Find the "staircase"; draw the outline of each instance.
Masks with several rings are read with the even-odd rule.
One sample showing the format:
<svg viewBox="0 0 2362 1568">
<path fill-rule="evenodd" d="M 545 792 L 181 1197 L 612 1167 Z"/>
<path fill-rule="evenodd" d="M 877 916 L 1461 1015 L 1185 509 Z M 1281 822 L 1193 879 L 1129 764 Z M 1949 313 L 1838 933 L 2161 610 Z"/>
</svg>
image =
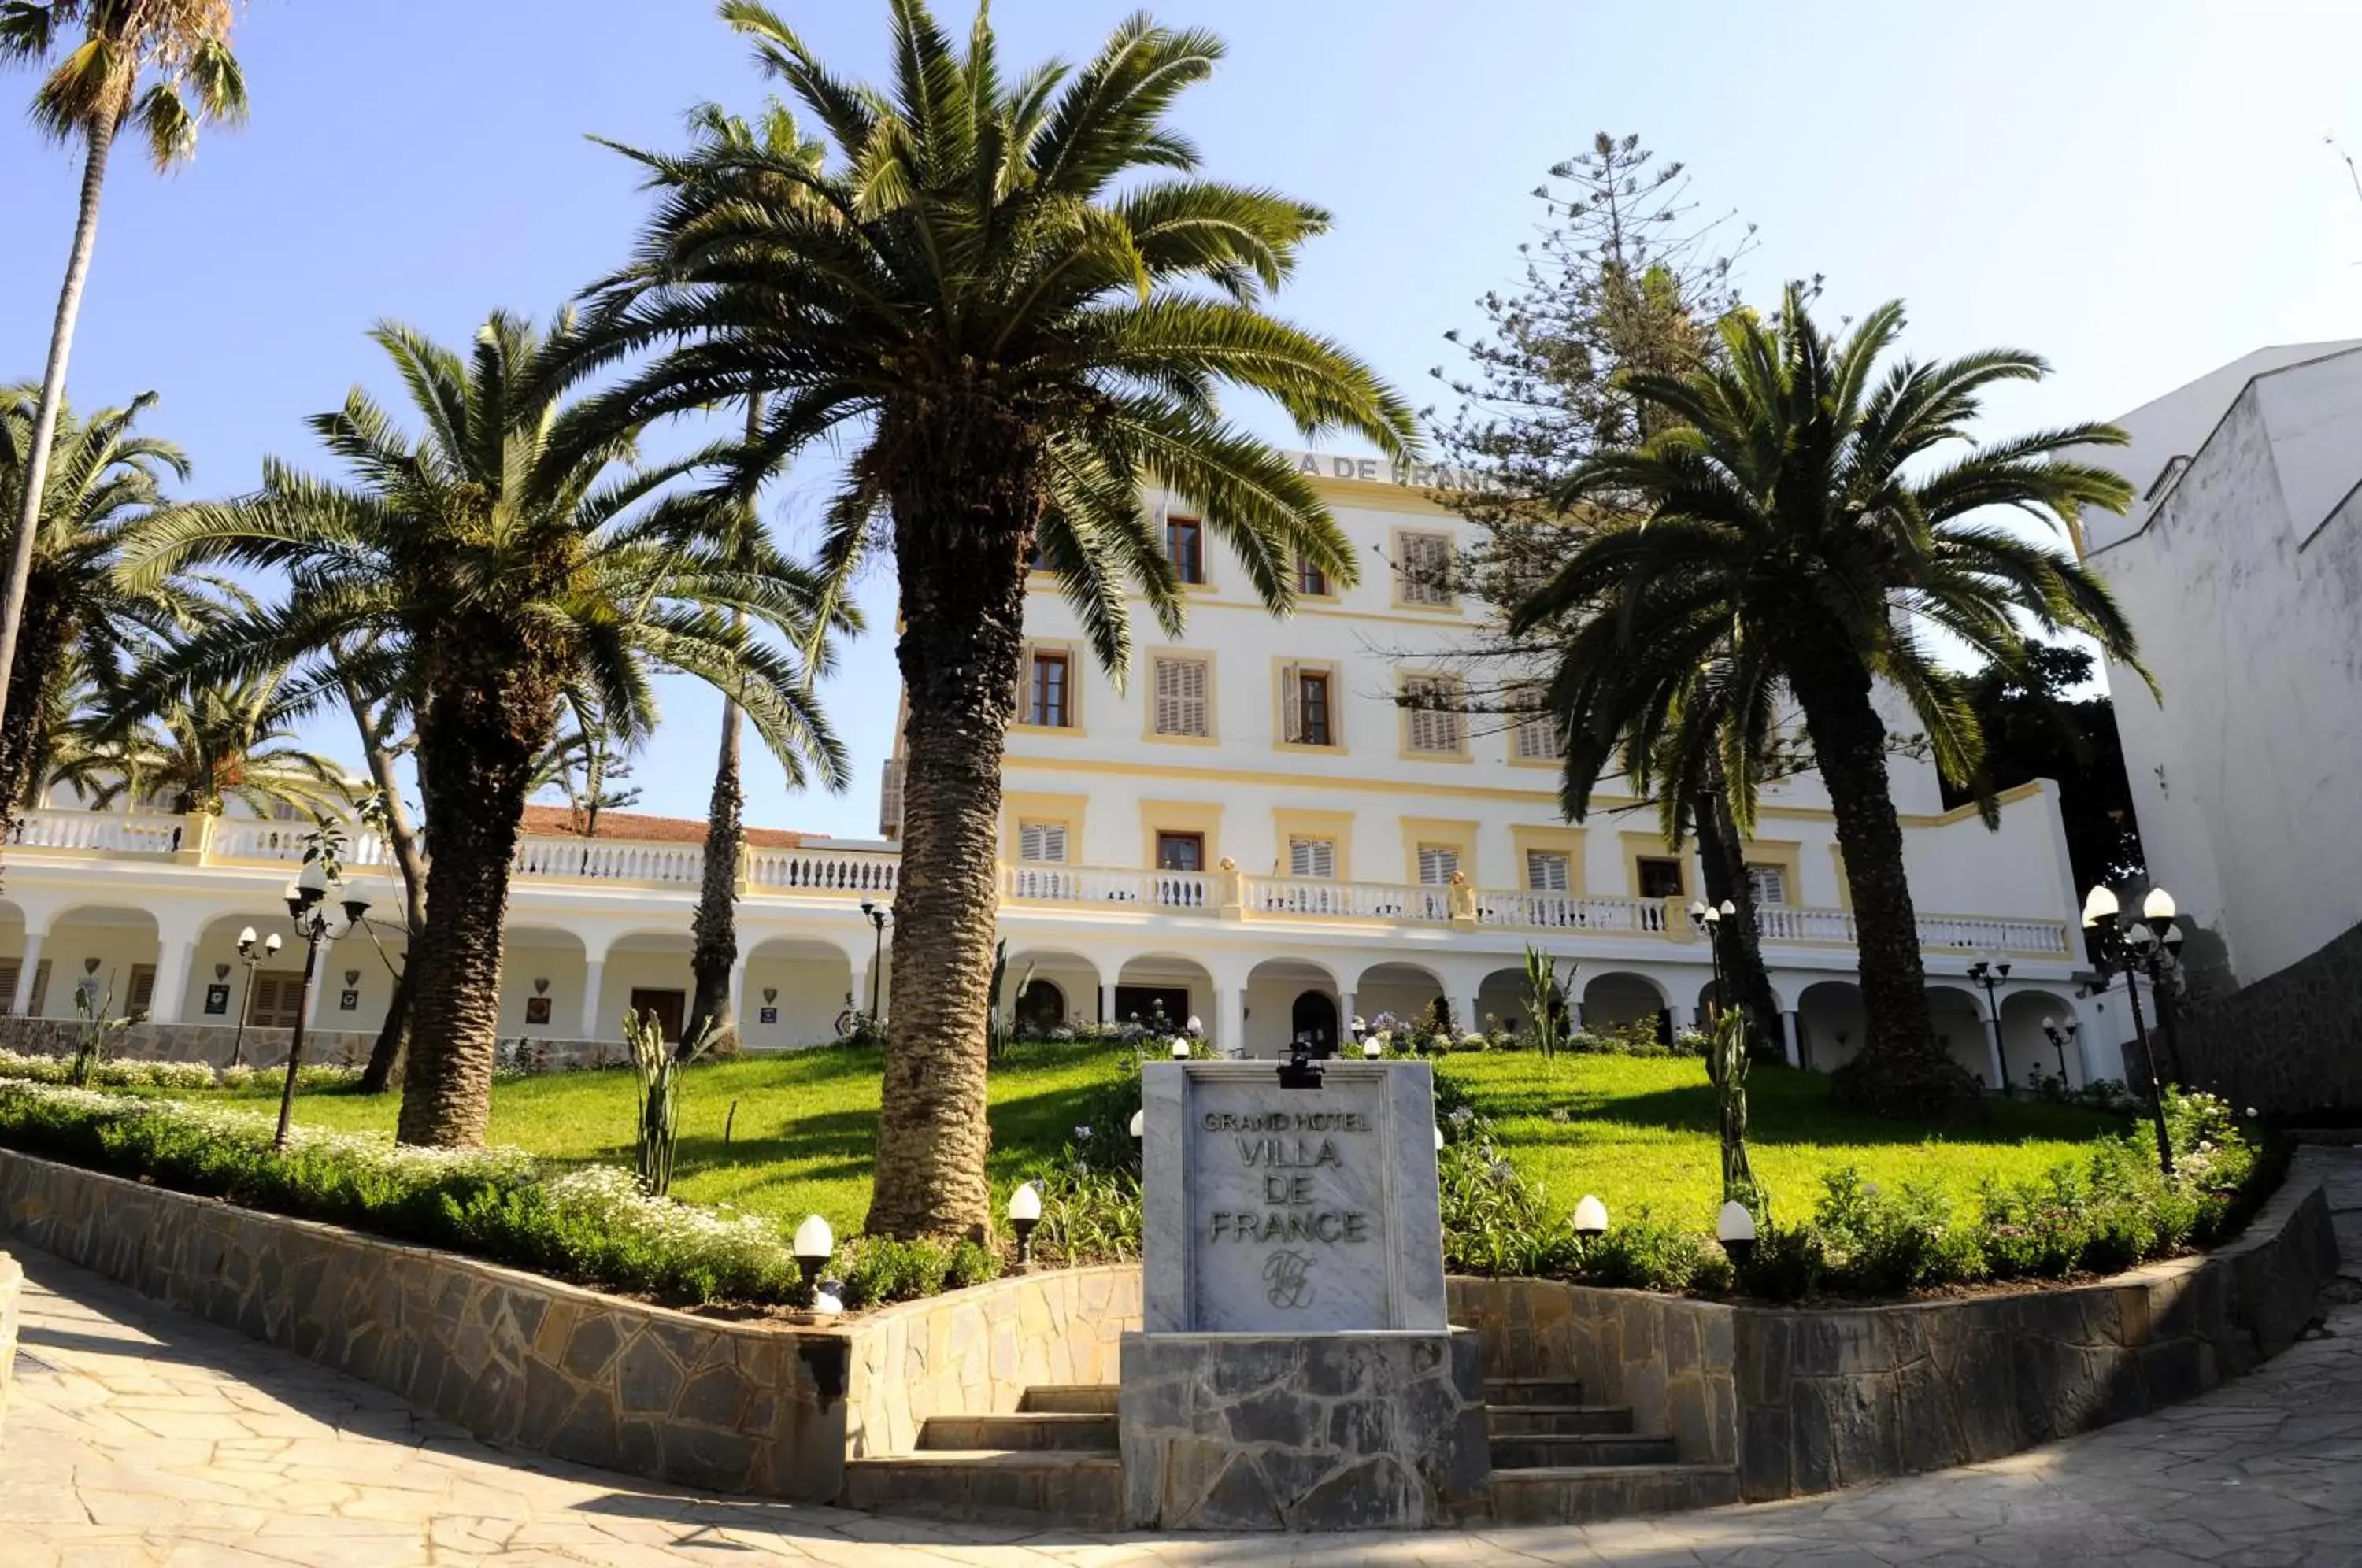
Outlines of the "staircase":
<svg viewBox="0 0 2362 1568">
<path fill-rule="evenodd" d="M 1579 1380 L 1505 1377 L 1485 1382 L 1493 1469 L 1488 1484 L 1494 1521 L 1505 1525 L 1596 1522 L 1612 1518 L 1716 1506 L 1739 1500 L 1736 1466 L 1682 1463 L 1670 1436 L 1636 1434 L 1630 1407 L 1586 1404 Z"/>
<path fill-rule="evenodd" d="M 916 1452 L 849 1460 L 840 1497 L 844 1507 L 873 1512 L 964 1521 L 1114 1529 L 1120 1524 L 1122 1498 L 1115 1385 L 1029 1386 L 1014 1413 L 930 1417 L 922 1424 Z"/>
</svg>

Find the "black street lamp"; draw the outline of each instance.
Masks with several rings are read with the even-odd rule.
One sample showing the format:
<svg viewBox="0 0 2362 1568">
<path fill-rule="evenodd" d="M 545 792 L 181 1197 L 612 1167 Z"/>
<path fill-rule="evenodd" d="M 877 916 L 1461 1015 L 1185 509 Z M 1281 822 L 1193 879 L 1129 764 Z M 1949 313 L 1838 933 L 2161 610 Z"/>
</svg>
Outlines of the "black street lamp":
<svg viewBox="0 0 2362 1568">
<path fill-rule="evenodd" d="M 317 859 L 308 863 L 298 881 L 289 886 L 285 898 L 295 935 L 307 944 L 303 985 L 292 1033 L 277 1129 L 272 1147 L 283 1150 L 290 1135 L 292 1106 L 304 1044 L 304 1013 L 308 1010 L 321 943 L 338 940 L 362 925 L 369 901 L 353 896 L 340 899 L 341 920 L 326 906 L 330 890 L 343 891 L 342 886 Z"/>
<path fill-rule="evenodd" d="M 259 943 L 256 930 L 249 925 L 240 932 L 237 944 L 237 955 L 246 970 L 246 985 L 234 1033 L 233 1052 L 228 1066 L 238 1066 L 242 1058 L 242 1036 L 250 1016 L 252 995 L 257 969 L 265 962 L 276 956 L 283 944 L 282 939 L 276 932 Z"/>
<path fill-rule="evenodd" d="M 874 933 L 871 994 L 869 1014 L 873 1025 L 877 1021 L 880 995 L 879 987 L 882 975 L 882 950 L 883 932 L 893 920 L 893 911 L 890 906 L 880 906 L 865 898 L 860 904 L 860 911 L 872 925 Z"/>
<path fill-rule="evenodd" d="M 1701 900 L 1694 900 L 1687 911 L 1694 929 L 1707 939 L 1713 970 L 1716 1009 L 1719 1010 L 1728 1005 L 1724 994 L 1723 971 L 1719 948 L 1723 921 L 1737 914 L 1735 903 L 1726 900 L 1717 906 L 1710 906 Z"/>
<path fill-rule="evenodd" d="M 1999 985 L 2007 979 L 2011 967 L 2008 963 L 1981 958 L 1968 966 L 1967 975 L 1971 980 L 1981 985 L 1987 995 L 1990 1019 L 1999 1071 L 2002 1078 L 2001 1090 L 2006 1096 L 2014 1093 L 2010 1078 L 1996 995 Z"/>
<path fill-rule="evenodd" d="M 2174 1174 L 2173 1158 L 2162 1103 L 2162 1084 L 2141 1005 L 2137 976 L 2145 971 L 2158 985 L 2169 971 L 2184 937 L 2170 894 L 2161 888 L 2152 889 L 2144 902 L 2141 920 L 2123 925 L 2117 896 L 2103 885 L 2092 888 L 2084 906 L 2083 920 L 2092 957 L 2100 973 L 2099 988 L 2107 988 L 2111 969 L 2124 973 L 2136 1032 L 2152 1087 L 2152 1110 L 2158 1139 L 2161 1171 L 2169 1177 Z"/>
<path fill-rule="evenodd" d="M 2062 1087 L 2071 1087 L 2067 1066 L 2067 1046 L 2074 1041 L 2080 1027 L 2076 1021 L 2070 1019 L 2056 1022 L 2046 1021 L 2042 1028 L 2058 1054 Z"/>
</svg>

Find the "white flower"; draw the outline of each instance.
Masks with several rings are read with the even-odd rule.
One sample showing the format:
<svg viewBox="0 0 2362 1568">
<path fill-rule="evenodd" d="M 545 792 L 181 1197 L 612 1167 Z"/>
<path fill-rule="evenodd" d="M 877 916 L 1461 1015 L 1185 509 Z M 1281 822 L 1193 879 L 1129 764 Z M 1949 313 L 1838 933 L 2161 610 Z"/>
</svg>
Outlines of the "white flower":
<svg viewBox="0 0 2362 1568">
<path fill-rule="evenodd" d="M 1087 1142 L 1093 1136 L 1093 1128 L 1088 1124 L 1078 1124 L 1074 1130 L 1074 1136 L 1077 1142 Z"/>
<path fill-rule="evenodd" d="M 1450 1112 L 1447 1118 L 1456 1126 L 1464 1126 L 1473 1119 L 1474 1113 L 1471 1106 L 1460 1105 Z"/>
<path fill-rule="evenodd" d="M 2253 1119 L 2257 1118 L 2259 1114 L 2258 1110 L 2251 1105 L 2246 1109 L 2246 1114 L 2248 1118 Z"/>
<path fill-rule="evenodd" d="M 1194 1035 L 1203 1033 L 1203 1027 L 1199 1017 L 1192 1014 L 1188 1019 L 1186 1026 L 1188 1032 Z"/>
</svg>

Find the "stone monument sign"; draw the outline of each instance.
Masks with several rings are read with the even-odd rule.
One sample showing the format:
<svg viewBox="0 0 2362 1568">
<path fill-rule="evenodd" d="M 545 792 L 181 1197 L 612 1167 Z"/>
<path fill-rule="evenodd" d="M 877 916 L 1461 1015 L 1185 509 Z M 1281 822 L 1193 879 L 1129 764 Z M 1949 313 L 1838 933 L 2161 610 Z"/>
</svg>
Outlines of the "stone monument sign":
<svg viewBox="0 0 2362 1568">
<path fill-rule="evenodd" d="M 1307 1333 L 1360 1330 L 1444 1330 L 1446 1321 L 1430 1069 L 1423 1063 L 1328 1061 L 1319 1088 L 1283 1088 L 1274 1064 L 1253 1060 L 1148 1064 L 1143 1072 L 1144 1330 L 1149 1332 Z"/>
</svg>

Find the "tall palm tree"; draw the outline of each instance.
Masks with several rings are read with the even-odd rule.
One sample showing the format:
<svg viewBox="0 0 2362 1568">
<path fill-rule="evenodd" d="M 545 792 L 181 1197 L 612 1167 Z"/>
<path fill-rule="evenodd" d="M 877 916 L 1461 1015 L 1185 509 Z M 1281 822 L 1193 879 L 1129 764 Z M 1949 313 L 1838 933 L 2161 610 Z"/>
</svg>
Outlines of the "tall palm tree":
<svg viewBox="0 0 2362 1568">
<path fill-rule="evenodd" d="M 488 1120 L 510 869 L 535 762 L 550 741 L 568 687 L 592 690 L 609 721 L 642 728 L 652 711 L 651 666 L 665 665 L 733 691 L 792 780 L 842 780 L 841 749 L 812 700 L 801 656 L 757 639 L 733 622 L 736 612 L 802 649 L 819 648 L 813 578 L 763 550 L 745 568 L 724 559 L 714 540 L 712 502 L 674 484 L 708 459 L 703 452 L 650 466 L 632 466 L 632 433 L 568 394 L 560 366 L 579 360 L 572 315 L 562 313 L 546 338 L 524 319 L 496 312 L 464 359 L 401 325 L 373 332 L 407 389 L 424 433 L 410 436 L 362 392 L 309 423 L 351 479 L 337 484 L 269 460 L 260 492 L 241 502 L 173 508 L 143 525 L 128 547 L 135 580 L 199 559 L 287 574 L 285 598 L 251 619 L 202 632 L 160 665 L 150 685 L 185 684 L 293 659 L 324 697 L 350 684 L 414 702 L 429 863 L 423 933 L 412 954 L 414 1011 L 397 1135 L 409 1143 L 480 1143 Z"/>
<path fill-rule="evenodd" d="M 1350 429 L 1401 458 L 1418 445 L 1412 412 L 1362 360 L 1263 309 L 1327 215 L 1271 192 L 1195 178 L 1196 149 L 1168 123 L 1176 97 L 1209 74 L 1223 50 L 1213 36 L 1128 19 L 1080 70 L 1054 61 L 1009 75 L 981 10 L 961 51 L 919 0 L 891 0 L 893 81 L 878 89 L 837 77 L 774 14 L 746 0 L 721 8 L 815 121 L 830 148 L 823 166 L 752 148 L 731 157 L 732 179 L 761 183 L 648 232 L 642 281 L 611 299 L 602 323 L 616 353 L 656 342 L 672 347 L 622 395 L 632 418 L 769 399 L 746 461 L 760 473 L 832 437 L 846 458 L 820 551 L 832 582 L 844 583 L 873 548 L 890 550 L 898 569 L 906 722 L 902 880 L 896 898 L 898 995 L 889 1038 L 871 1231 L 904 1235 L 973 1232 L 987 1224 L 987 1017 L 996 926 L 999 762 L 1017 690 L 1028 565 L 1046 561 L 1106 670 L 1120 681 L 1131 653 L 1127 592 L 1136 589 L 1168 632 L 1179 631 L 1183 595 L 1139 496 L 1143 477 L 1200 513 L 1275 614 L 1289 610 L 1296 559 L 1352 582 L 1354 557 L 1312 488 L 1275 450 L 1224 421 L 1215 396 L 1227 384 L 1265 393 L 1306 433 Z"/>
<path fill-rule="evenodd" d="M 2025 657 L 2020 622 L 2085 632 L 2136 668 L 2134 634 L 2105 589 L 2061 551 L 1973 514 L 2007 506 L 2070 528 L 2081 506 L 2124 509 L 2132 491 L 2121 475 L 2060 455 L 2081 446 L 2123 444 L 2122 431 L 2087 425 L 1981 443 L 1972 434 L 1984 390 L 1998 381 L 2039 380 L 2048 367 L 2030 353 L 1998 348 L 1940 363 L 1886 358 L 1904 324 L 1899 304 L 1879 307 L 1839 342 L 1812 322 L 1804 291 L 1792 285 L 1775 324 L 1738 312 L 1722 323 L 1723 354 L 1684 375 L 1628 374 L 1628 389 L 1671 417 L 1642 446 L 1598 452 L 1571 473 L 1556 499 L 1569 506 L 1598 495 L 1639 500 L 1639 516 L 1599 528 L 1520 610 L 1518 624 L 1571 615 L 1581 626 L 1568 641 L 1551 698 L 1571 733 L 1568 798 L 1606 759 L 1596 715 L 1694 697 L 1699 670 L 1718 661 L 1709 734 L 1733 774 L 1758 766 L 1783 690 L 1793 696 L 1829 794 L 1856 916 L 1868 1038 L 1836 1088 L 1847 1101 L 1891 1114 L 1958 1116 L 1974 1110 L 1974 1082 L 1936 1049 L 1875 683 L 1885 680 L 1912 704 L 1947 778 L 1974 777 L 1982 740 L 1956 679 L 1938 663 L 1931 633 L 1943 633 L 2007 667 Z M 1734 807 L 1750 797 L 1745 778 L 1727 780 Z"/>
<path fill-rule="evenodd" d="M 774 98 L 754 124 L 711 103 L 700 105 L 688 116 L 692 144 L 686 153 L 674 154 L 606 142 L 649 171 L 647 187 L 667 193 L 652 227 L 662 238 L 650 248 L 660 256 L 723 204 L 749 200 L 796 201 L 803 188 L 767 174 L 748 158 L 796 164 L 815 174 L 824 161 L 825 146 L 805 136 L 789 109 Z M 735 1038 L 736 1027 L 730 982 L 738 956 L 734 913 L 744 840 L 744 790 L 741 762 L 742 720 L 734 698 L 723 694 L 720 739 L 702 854 L 700 895 L 692 921 L 692 993 L 682 1032 L 683 1046 L 703 1039 L 721 1045 Z M 741 477 L 738 511 L 732 519 L 731 542 L 761 536 L 757 501 L 764 472 L 750 466 Z M 600 286 L 612 303 L 640 285 L 660 286 L 665 271 L 644 259 Z M 758 391 L 745 399 L 747 440 L 760 440 L 765 399 Z"/>
<path fill-rule="evenodd" d="M 6 0 L 0 4 L 0 62 L 39 64 L 63 45 L 65 53 L 35 94 L 31 115 L 38 128 L 61 142 L 81 141 L 85 154 L 76 226 L 54 319 L 46 367 L 23 458 L 27 479 L 17 498 L 7 579 L 0 592 L 0 724 L 17 701 L 13 666 L 30 602 L 28 584 L 53 439 L 64 404 L 69 356 L 93 252 L 105 171 L 115 138 L 135 117 L 160 171 L 193 155 L 201 122 L 237 123 L 246 116 L 247 97 L 242 72 L 227 44 L 234 13 L 231 0 Z"/>
<path fill-rule="evenodd" d="M 174 812 L 219 814 L 231 800 L 267 819 L 283 805 L 311 816 L 346 810 L 354 798 L 341 769 L 327 758 L 292 744 L 292 722 L 304 705 L 289 689 L 283 667 L 173 694 L 152 719 L 141 720 L 103 703 L 76 716 L 70 756 L 52 770 L 49 782 L 73 784 L 94 809 L 105 810 L 120 799 L 132 810 L 153 801 Z"/>
<path fill-rule="evenodd" d="M 204 606 L 185 584 L 168 578 L 134 591 L 118 581 L 115 570 L 125 528 L 163 501 L 166 480 L 186 478 L 190 467 L 181 448 L 165 439 L 136 433 L 137 419 L 155 400 L 144 393 L 127 407 L 102 409 L 84 422 L 61 404 L 28 560 L 26 608 L 6 710 L 0 713 L 0 818 L 31 799 L 46 783 L 44 758 L 57 741 L 56 722 L 76 711 L 66 696 L 76 679 L 104 687 L 117 679 L 138 647 L 193 621 Z M 16 518 L 32 469 L 39 401 L 33 388 L 0 390 L 0 498 Z"/>
</svg>

